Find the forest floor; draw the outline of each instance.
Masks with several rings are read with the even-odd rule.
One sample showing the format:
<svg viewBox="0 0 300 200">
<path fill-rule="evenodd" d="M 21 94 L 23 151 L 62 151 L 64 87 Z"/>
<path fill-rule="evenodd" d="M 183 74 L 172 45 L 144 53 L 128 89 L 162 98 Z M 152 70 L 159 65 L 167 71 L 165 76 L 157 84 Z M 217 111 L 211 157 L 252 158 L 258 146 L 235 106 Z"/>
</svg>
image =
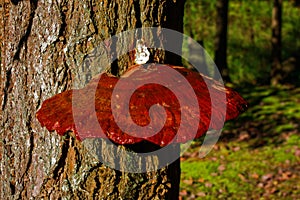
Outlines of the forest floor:
<svg viewBox="0 0 300 200">
<path fill-rule="evenodd" d="M 244 89 L 238 90 L 249 103 L 249 109 L 237 119 L 233 121 L 227 122 L 222 132 L 221 137 L 210 153 L 204 158 L 199 157 L 199 150 L 201 146 L 201 140 L 194 141 L 191 146 L 183 155 L 181 159 L 181 185 L 180 198 L 183 199 L 292 199 L 300 199 L 300 88 L 285 86 L 277 87 L 263 86 L 261 87 Z"/>
</svg>

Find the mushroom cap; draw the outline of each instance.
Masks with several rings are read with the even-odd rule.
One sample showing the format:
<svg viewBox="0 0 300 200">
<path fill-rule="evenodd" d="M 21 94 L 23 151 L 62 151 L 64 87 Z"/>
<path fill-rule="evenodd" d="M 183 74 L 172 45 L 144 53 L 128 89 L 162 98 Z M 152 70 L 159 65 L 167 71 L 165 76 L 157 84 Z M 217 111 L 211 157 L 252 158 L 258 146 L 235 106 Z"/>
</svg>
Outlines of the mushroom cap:
<svg viewBox="0 0 300 200">
<path fill-rule="evenodd" d="M 68 131 L 73 131 L 78 139 L 83 140 L 86 138 L 107 138 L 118 144 L 133 144 L 146 140 L 160 146 L 165 146 L 170 143 L 183 143 L 201 136 L 210 129 L 221 129 L 225 121 L 235 118 L 247 108 L 247 102 L 235 91 L 204 75 L 179 66 L 151 64 L 148 68 L 140 65 L 135 65 L 128 70 L 122 77 L 122 84 L 117 84 L 120 78 L 104 73 L 100 74 L 89 82 L 84 88 L 69 90 L 56 95 L 44 101 L 40 109 L 37 111 L 36 116 L 41 125 L 51 131 L 55 131 L 62 136 Z M 155 83 L 145 84 L 135 89 L 128 102 L 122 100 L 118 101 L 112 100 L 112 96 L 119 98 L 128 95 L 133 88 L 147 80 L 157 80 L 162 78 L 158 72 L 161 67 L 167 70 L 175 70 L 187 80 L 193 90 L 193 93 L 185 88 L 185 84 L 177 84 L 172 86 L 185 93 L 184 98 L 188 99 L 195 95 L 198 102 L 198 108 L 191 106 L 180 107 L 181 103 L 173 92 L 172 93 L 170 84 L 166 86 Z M 163 122 L 163 127 L 156 132 L 153 136 L 146 132 L 140 131 L 138 136 L 130 131 L 134 132 L 136 126 L 142 127 L 146 127 L 150 124 L 158 124 Z M 159 105 L 163 107 L 165 111 L 163 114 L 149 111 L 152 105 Z M 164 75 L 163 78 L 166 82 L 174 83 L 178 77 Z M 126 128 L 125 132 L 116 122 L 117 117 Z M 184 118 L 185 120 L 184 126 L 178 134 L 178 132 Z M 193 123 L 196 119 L 197 122 L 196 129 Z M 124 108 L 129 109 L 129 113 L 124 110 Z M 118 86 L 116 94 L 115 87 Z M 195 111 L 199 109 L 199 113 Z M 115 109 L 118 111 L 111 111 Z"/>
</svg>

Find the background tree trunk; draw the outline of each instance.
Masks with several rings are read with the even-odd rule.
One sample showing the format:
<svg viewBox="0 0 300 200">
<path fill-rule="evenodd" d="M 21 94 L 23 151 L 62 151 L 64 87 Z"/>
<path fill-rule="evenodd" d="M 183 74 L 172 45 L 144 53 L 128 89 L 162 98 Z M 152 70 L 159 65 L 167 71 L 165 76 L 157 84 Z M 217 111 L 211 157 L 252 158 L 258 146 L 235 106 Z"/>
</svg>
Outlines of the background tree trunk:
<svg viewBox="0 0 300 200">
<path fill-rule="evenodd" d="M 300 7 L 300 0 L 294 0 L 294 6 L 296 7 Z"/>
<path fill-rule="evenodd" d="M 179 191 L 179 160 L 169 166 L 157 171 L 142 174 L 126 173 L 111 169 L 100 163 L 84 149 L 82 143 L 77 140 L 69 133 L 61 137 L 42 128 L 34 116 L 44 100 L 58 93 L 72 88 L 75 76 L 84 76 L 89 77 L 99 73 L 102 69 L 82 75 L 82 63 L 86 55 L 106 38 L 126 30 L 138 27 L 160 26 L 169 28 L 182 32 L 183 8 L 184 1 L 158 0 L 117 0 L 113 1 L 77 0 L 40 1 L 36 0 L 24 1 L 6 1 L 1 2 L 1 47 L 0 90 L 1 111 L 0 120 L 1 125 L 0 162 L 1 173 L 0 190 L 0 199 L 27 199 L 32 198 L 57 199 L 61 198 L 76 199 L 177 199 Z M 117 60 L 117 64 L 110 69 L 113 74 L 122 74 L 130 63 L 128 57 Z M 105 140 L 100 140 L 103 156 L 114 156 Z M 177 63 L 181 60 L 166 53 L 163 61 L 171 63 Z M 151 144 L 140 144 L 132 149 L 142 149 L 146 152 L 145 146 L 152 148 Z M 109 49 L 113 52 L 113 44 L 108 44 Z M 174 145 L 174 151 L 179 151 L 179 147 Z M 102 61 L 109 64 L 110 58 Z M 119 148 L 130 148 L 119 145 Z M 179 41 L 178 48 L 182 45 Z"/>
<path fill-rule="evenodd" d="M 226 82 L 230 81 L 227 63 L 227 39 L 228 19 L 228 12 L 229 0 L 217 0 L 216 5 L 217 12 L 216 21 L 216 26 L 215 47 L 215 56 L 214 61 L 219 70 L 222 77 Z"/>
<path fill-rule="evenodd" d="M 273 6 L 272 17 L 272 37 L 271 41 L 272 45 L 272 53 L 271 58 L 272 56 L 271 75 L 271 85 L 275 85 L 281 82 L 283 78 L 282 75 L 282 66 L 281 61 L 282 63 L 281 52 L 282 45 L 281 42 L 281 37 L 282 17 L 282 0 L 274 0 Z"/>
</svg>

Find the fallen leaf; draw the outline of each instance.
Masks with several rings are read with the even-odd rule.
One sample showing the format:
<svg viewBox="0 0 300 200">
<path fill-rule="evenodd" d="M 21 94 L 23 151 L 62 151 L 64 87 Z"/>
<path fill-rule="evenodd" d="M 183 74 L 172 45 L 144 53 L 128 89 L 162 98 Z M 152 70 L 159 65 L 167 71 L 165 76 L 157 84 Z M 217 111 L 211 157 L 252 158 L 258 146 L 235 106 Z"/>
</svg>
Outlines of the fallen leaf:
<svg viewBox="0 0 300 200">
<path fill-rule="evenodd" d="M 225 170 L 226 169 L 225 165 L 221 165 L 218 167 L 218 171 L 222 171 L 221 172 Z"/>
<path fill-rule="evenodd" d="M 205 197 L 207 195 L 203 192 L 198 192 L 196 195 L 199 197 Z"/>
<path fill-rule="evenodd" d="M 240 133 L 239 137 L 239 141 L 241 141 L 248 140 L 250 137 L 249 133 L 245 131 L 244 131 Z"/>
<path fill-rule="evenodd" d="M 205 187 L 210 188 L 211 188 L 213 184 L 209 182 L 207 182 L 206 184 L 205 182 Z"/>
<path fill-rule="evenodd" d="M 211 176 L 218 176 L 218 173 L 213 172 L 212 174 L 211 172 Z"/>
<path fill-rule="evenodd" d="M 297 148 L 295 151 L 294 155 L 297 157 L 300 157 L 300 148 Z"/>
<path fill-rule="evenodd" d="M 180 196 L 187 196 L 188 193 L 187 190 L 181 190 L 180 192 Z"/>
<path fill-rule="evenodd" d="M 257 179 L 259 178 L 259 175 L 256 173 L 255 173 L 251 175 L 252 178 Z"/>
<path fill-rule="evenodd" d="M 266 174 L 262 176 L 261 180 L 264 182 L 265 182 L 273 178 L 273 174 L 269 173 L 271 174 Z"/>
<path fill-rule="evenodd" d="M 183 184 L 184 183 L 188 185 L 192 185 L 193 183 L 193 179 L 187 179 L 183 180 Z"/>
<path fill-rule="evenodd" d="M 244 175 L 240 174 L 238 174 L 239 178 L 243 181 L 245 182 L 247 180 Z"/>
<path fill-rule="evenodd" d="M 197 181 L 200 183 L 204 183 L 205 182 L 204 178 L 199 178 Z"/>
</svg>

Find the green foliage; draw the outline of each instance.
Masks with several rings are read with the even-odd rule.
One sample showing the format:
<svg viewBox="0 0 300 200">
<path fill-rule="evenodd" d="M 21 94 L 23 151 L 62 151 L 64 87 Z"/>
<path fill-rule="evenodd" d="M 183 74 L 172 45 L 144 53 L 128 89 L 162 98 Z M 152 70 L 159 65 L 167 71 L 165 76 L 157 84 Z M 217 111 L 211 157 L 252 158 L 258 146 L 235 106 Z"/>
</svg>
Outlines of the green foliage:
<svg viewBox="0 0 300 200">
<path fill-rule="evenodd" d="M 230 76 L 234 84 L 263 84 L 267 82 L 270 74 L 271 38 L 271 25 L 272 1 L 263 1 L 259 0 L 249 1 L 245 1 L 231 0 L 229 4 L 228 44 L 228 64 Z M 187 0 L 186 5 L 184 23 L 184 30 L 185 34 L 189 35 L 198 41 L 204 40 L 204 46 L 208 53 L 213 57 L 214 53 L 215 20 L 216 12 L 215 6 L 216 0 L 211 1 L 207 0 L 200 1 L 196 0 Z M 297 40 L 300 34 L 300 21 L 299 8 L 294 7 L 292 1 L 284 1 L 283 10 L 283 26 L 282 30 L 283 42 L 283 60 L 287 59 L 300 50 L 300 40 Z M 184 53 L 189 52 L 185 48 Z"/>
</svg>

